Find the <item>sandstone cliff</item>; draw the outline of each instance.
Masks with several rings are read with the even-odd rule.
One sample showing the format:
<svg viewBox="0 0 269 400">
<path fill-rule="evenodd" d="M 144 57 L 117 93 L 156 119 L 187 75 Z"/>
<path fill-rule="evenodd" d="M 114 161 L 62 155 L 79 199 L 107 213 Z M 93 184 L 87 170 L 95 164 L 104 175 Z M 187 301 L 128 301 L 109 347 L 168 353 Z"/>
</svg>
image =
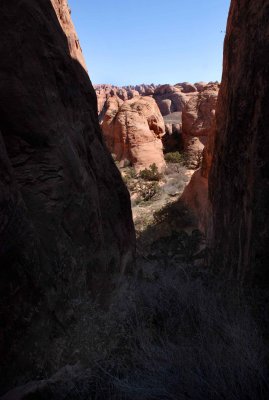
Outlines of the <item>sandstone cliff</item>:
<svg viewBox="0 0 269 400">
<path fill-rule="evenodd" d="M 1 32 L 0 57 L 0 246 L 1 270 L 0 274 L 1 310 L 0 345 L 1 357 L 0 388 L 14 381 L 21 375 L 27 374 L 30 379 L 37 371 L 36 364 L 40 361 L 49 362 L 50 347 L 57 336 L 67 332 L 71 317 L 69 303 L 75 298 L 82 297 L 88 293 L 106 295 L 111 275 L 115 271 L 123 271 L 133 262 L 134 235 L 129 196 L 118 171 L 104 144 L 98 122 L 96 96 L 85 69 L 85 65 L 66 1 L 35 0 L 10 0 L 0 3 L 0 27 Z"/>
<path fill-rule="evenodd" d="M 164 122 L 156 103 L 154 99 L 150 97 L 135 97 L 131 100 L 123 101 L 116 96 L 107 100 L 107 109 L 102 126 L 103 133 L 109 150 L 115 155 L 117 161 L 124 163 L 127 161 L 133 165 L 137 171 L 146 168 L 155 163 L 160 171 L 164 169 L 165 163 L 163 153 L 163 148 L 161 139 L 165 132 Z"/>
<path fill-rule="evenodd" d="M 209 84 L 205 86 L 198 92 L 189 99 L 182 111 L 182 133 L 185 150 L 188 155 L 189 160 L 193 159 L 194 164 L 200 151 L 201 153 L 205 145 L 215 123 L 215 113 L 217 102 L 219 88 L 219 84 Z"/>
<path fill-rule="evenodd" d="M 269 278 L 268 268 L 269 252 L 269 209 L 268 205 L 269 193 L 268 157 L 269 151 L 269 27 L 269 0 L 245 1 L 232 0 L 228 21 L 224 52 L 224 64 L 223 75 L 216 116 L 217 120 L 216 142 L 212 169 L 209 181 L 209 190 L 213 213 L 213 232 L 212 237 L 213 263 L 217 269 L 230 272 L 231 276 L 241 279 L 256 276 L 263 284 L 268 284 Z"/>
</svg>

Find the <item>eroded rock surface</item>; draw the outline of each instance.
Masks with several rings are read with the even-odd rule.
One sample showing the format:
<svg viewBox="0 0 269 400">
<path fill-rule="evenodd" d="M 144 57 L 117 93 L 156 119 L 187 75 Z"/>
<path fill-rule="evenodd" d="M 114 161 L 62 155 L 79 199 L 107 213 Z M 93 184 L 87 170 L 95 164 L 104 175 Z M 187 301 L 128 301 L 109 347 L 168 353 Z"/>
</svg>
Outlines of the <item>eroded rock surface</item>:
<svg viewBox="0 0 269 400">
<path fill-rule="evenodd" d="M 201 90 L 191 97 L 183 109 L 182 116 L 182 129 L 184 146 L 190 160 L 196 161 L 197 157 L 203 150 L 204 146 L 207 142 L 208 136 L 215 122 L 215 113 L 217 102 L 219 87 L 217 84 L 209 84 Z"/>
<path fill-rule="evenodd" d="M 148 168 L 151 164 L 155 163 L 160 171 L 164 170 L 165 164 L 163 153 L 163 147 L 161 139 L 165 132 L 164 122 L 156 103 L 154 99 L 150 97 L 139 97 L 123 102 L 116 96 L 108 100 L 107 106 L 108 108 L 102 126 L 104 136 L 109 149 L 115 156 L 117 161 L 122 162 L 123 166 L 126 161 L 131 163 L 139 171 L 144 168 Z"/>
<path fill-rule="evenodd" d="M 202 153 L 202 160 L 201 167 L 193 174 L 189 184 L 186 187 L 181 197 L 181 199 L 186 206 L 192 211 L 198 223 L 200 230 L 208 236 L 211 236 L 211 204 L 209 200 L 208 189 L 208 177 L 210 173 L 211 168 L 214 149 L 214 144 L 216 132 L 215 121 L 212 124 L 211 128 L 208 132 L 207 141 Z"/>
<path fill-rule="evenodd" d="M 0 57 L 0 246 L 1 270 L 0 274 L 1 308 L 0 346 L 1 360 L 0 383 L 0 394 L 13 383 L 23 383 L 23 376 L 33 380 L 40 370 L 42 364 L 45 368 L 54 363 L 51 347 L 64 335 L 68 335 L 68 328 L 75 317 L 71 305 L 72 301 L 88 294 L 107 296 L 113 271 L 123 271 L 133 262 L 134 235 L 129 196 L 118 171 L 104 144 L 98 122 L 96 96 L 85 69 L 83 58 L 65 1 L 32 0 L 0 2 L 0 24 L 1 28 Z"/>
<path fill-rule="evenodd" d="M 244 0 L 240 1 L 232 0 L 226 33 L 224 53 L 224 69 L 216 116 L 217 125 L 215 149 L 211 174 L 209 181 L 209 189 L 213 212 L 213 228 L 212 239 L 213 263 L 216 269 L 229 272 L 231 276 L 241 279 L 251 279 L 255 277 L 260 283 L 268 285 L 269 279 L 268 267 L 269 253 L 269 149 L 269 38 L 269 0 L 254 1 Z"/>
</svg>

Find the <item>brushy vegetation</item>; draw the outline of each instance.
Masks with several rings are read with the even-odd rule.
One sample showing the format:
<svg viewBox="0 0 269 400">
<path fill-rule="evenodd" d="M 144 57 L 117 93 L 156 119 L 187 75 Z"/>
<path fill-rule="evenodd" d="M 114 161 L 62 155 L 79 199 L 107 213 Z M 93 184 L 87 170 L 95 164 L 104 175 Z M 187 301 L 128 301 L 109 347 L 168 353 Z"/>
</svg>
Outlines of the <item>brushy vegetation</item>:
<svg viewBox="0 0 269 400">
<path fill-rule="evenodd" d="M 160 189 L 158 182 L 154 181 L 155 182 L 144 182 L 138 181 L 136 185 L 136 191 L 138 194 L 140 198 L 140 200 L 147 202 L 157 195 L 159 193 Z"/>
<path fill-rule="evenodd" d="M 183 165 L 186 167 L 190 169 L 196 169 L 200 168 L 202 161 L 203 156 L 203 152 L 202 151 L 198 151 L 194 152 L 191 154 L 189 154 L 185 152 L 181 152 L 175 151 L 177 152 L 170 152 L 165 154 L 165 160 L 168 164 Z"/>
<path fill-rule="evenodd" d="M 127 167 L 126 169 L 125 167 L 125 172 L 123 176 L 123 180 L 128 187 L 132 182 L 132 180 L 137 178 L 137 175 L 135 170 L 134 167 Z"/>
<path fill-rule="evenodd" d="M 138 204 L 142 202 L 148 202 L 156 196 L 160 191 L 160 187 L 158 183 L 162 177 L 162 175 L 158 170 L 156 164 L 152 164 L 148 169 L 145 169 L 137 173 L 133 167 L 128 167 L 124 169 L 123 179 L 126 185 L 131 193 L 136 193 L 138 197 L 137 196 L 136 203 Z"/>
<path fill-rule="evenodd" d="M 164 268 L 150 262 L 140 260 L 137 277 L 126 277 L 112 299 L 110 310 L 106 312 L 99 309 L 90 302 L 76 305 L 77 315 L 82 315 L 80 323 L 73 326 L 70 333 L 73 342 L 67 352 L 75 354 L 74 358 L 81 361 L 90 372 L 85 382 L 86 394 L 77 399 L 116 400 L 229 400 L 264 400 L 268 398 L 268 371 L 266 363 L 266 349 L 259 329 L 252 315 L 253 297 L 246 297 L 243 289 L 236 286 L 231 282 L 218 280 L 206 270 L 188 267 L 183 263 Z"/>
<path fill-rule="evenodd" d="M 143 169 L 145 170 L 140 171 L 139 176 L 142 179 L 148 181 L 160 181 L 161 177 L 162 179 L 162 174 L 160 173 L 156 164 L 154 163 L 150 165 L 149 168 Z"/>
<path fill-rule="evenodd" d="M 165 154 L 164 157 L 166 162 L 169 163 L 175 163 L 175 164 L 184 162 L 185 156 L 184 158 L 184 154 L 177 151 L 175 152 L 170 152 Z"/>
</svg>

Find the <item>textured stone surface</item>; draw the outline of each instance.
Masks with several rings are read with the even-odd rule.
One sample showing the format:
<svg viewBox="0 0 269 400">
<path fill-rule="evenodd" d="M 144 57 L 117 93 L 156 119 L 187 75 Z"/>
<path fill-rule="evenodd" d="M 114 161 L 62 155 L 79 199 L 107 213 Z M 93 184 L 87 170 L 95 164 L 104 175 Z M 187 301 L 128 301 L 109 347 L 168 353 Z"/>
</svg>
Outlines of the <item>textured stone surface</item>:
<svg viewBox="0 0 269 400">
<path fill-rule="evenodd" d="M 207 142 L 203 150 L 203 157 L 201 167 L 193 174 L 189 184 L 186 187 L 181 197 L 181 199 L 189 209 L 191 209 L 195 216 L 197 221 L 198 221 L 199 229 L 206 234 L 207 237 L 211 236 L 211 204 L 209 200 L 208 191 L 208 177 L 211 169 L 214 146 L 215 136 L 216 134 L 215 121 L 212 125 L 207 137 Z"/>
<path fill-rule="evenodd" d="M 197 89 L 195 85 L 188 82 L 184 82 L 182 83 L 178 83 L 174 86 L 181 88 L 181 91 L 184 93 L 188 93 L 197 92 Z"/>
<path fill-rule="evenodd" d="M 84 63 L 66 3 L 46 0 L 10 0 L 0 3 L 0 28 L 1 32 L 0 55 L 0 255 L 1 262 L 0 279 L 1 305 L 0 348 L 1 358 L 0 385 L 1 391 L 18 377 L 25 374 L 31 379 L 37 372 L 35 363 L 50 358 L 50 347 L 59 336 L 68 332 L 70 313 L 69 302 L 88 293 L 106 295 L 110 287 L 111 273 L 116 270 L 122 271 L 133 262 L 134 233 L 128 192 L 104 144 L 98 122 L 96 96 L 84 67 Z"/>
<path fill-rule="evenodd" d="M 224 56 L 224 65 L 223 76 L 217 110 L 217 129 L 215 149 L 212 171 L 209 181 L 209 188 L 213 211 L 213 232 L 212 237 L 213 263 L 217 269 L 230 272 L 231 276 L 241 279 L 255 277 L 268 286 L 269 278 L 268 262 L 269 258 L 269 115 L 269 0 L 259 0 L 255 1 L 245 0 L 232 0 L 226 33 Z"/>
<path fill-rule="evenodd" d="M 209 84 L 199 92 L 194 94 L 189 100 L 183 109 L 182 116 L 182 129 L 184 146 L 189 158 L 195 162 L 198 154 L 202 152 L 205 144 L 215 122 L 215 113 L 217 102 L 219 87 L 217 84 Z"/>
<path fill-rule="evenodd" d="M 110 97 L 116 95 L 123 100 L 131 99 L 137 96 L 152 96 L 157 103 L 163 116 L 176 112 L 181 112 L 184 106 L 193 95 L 196 94 L 198 89 L 194 85 L 186 83 L 174 85 L 167 84 L 161 85 L 144 85 L 118 87 L 111 85 L 103 84 L 94 86 L 97 95 L 98 103 L 98 109 L 99 115 L 102 115 L 106 100 Z M 202 87 L 200 83 L 200 89 Z M 208 84 L 204 84 L 205 87 Z"/>
<path fill-rule="evenodd" d="M 182 115 L 182 128 L 185 134 L 191 136 L 207 136 L 214 122 L 215 118 L 215 113 L 218 95 L 219 87 L 218 85 L 207 85 L 202 91 L 196 94 L 190 98 L 183 110 Z"/>
<path fill-rule="evenodd" d="M 76 60 L 87 70 L 85 61 L 77 34 L 71 18 L 71 11 L 68 5 L 67 0 L 50 0 L 53 6 L 56 13 L 61 26 L 67 38 L 68 45 L 71 57 Z"/>
<path fill-rule="evenodd" d="M 76 399 L 79 395 L 79 400 L 88 400 L 91 389 L 91 385 L 92 371 L 90 370 L 84 369 L 78 364 L 72 366 L 68 365 L 63 368 L 50 378 L 45 380 L 31 381 L 24 385 L 11 390 L 3 396 L 2 395 L 1 400 L 25 400 L 29 399 L 44 400 L 57 400 Z"/>
<path fill-rule="evenodd" d="M 102 129 L 109 149 L 115 156 L 117 161 L 122 162 L 128 161 L 135 166 L 137 171 L 146 168 L 155 163 L 160 170 L 164 169 L 165 165 L 163 153 L 163 148 L 161 139 L 165 132 L 164 122 L 156 103 L 152 97 L 137 97 L 122 103 L 116 96 L 109 99 L 108 104 L 108 109 L 102 125 Z"/>
<path fill-rule="evenodd" d="M 102 122 L 108 106 L 107 103 L 111 97 L 117 96 L 117 97 L 123 101 L 134 98 L 135 97 L 139 97 L 139 92 L 134 89 L 128 87 L 124 88 L 114 86 L 112 85 L 102 84 L 100 85 L 94 85 L 94 88 L 96 92 L 98 105 L 98 113 L 100 122 Z"/>
</svg>

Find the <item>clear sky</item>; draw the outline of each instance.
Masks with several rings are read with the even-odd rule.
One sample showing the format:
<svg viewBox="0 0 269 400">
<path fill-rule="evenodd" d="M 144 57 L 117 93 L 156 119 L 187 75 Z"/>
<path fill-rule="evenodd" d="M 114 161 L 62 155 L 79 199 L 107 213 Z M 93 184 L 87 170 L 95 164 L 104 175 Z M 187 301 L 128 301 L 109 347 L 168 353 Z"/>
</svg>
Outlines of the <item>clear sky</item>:
<svg viewBox="0 0 269 400">
<path fill-rule="evenodd" d="M 79 36 L 91 79 L 93 83 L 108 83 L 121 86 L 130 84 L 151 83 L 174 83 L 185 81 L 193 82 L 221 80 L 223 43 L 230 0 L 69 0 L 73 19 Z"/>
</svg>

